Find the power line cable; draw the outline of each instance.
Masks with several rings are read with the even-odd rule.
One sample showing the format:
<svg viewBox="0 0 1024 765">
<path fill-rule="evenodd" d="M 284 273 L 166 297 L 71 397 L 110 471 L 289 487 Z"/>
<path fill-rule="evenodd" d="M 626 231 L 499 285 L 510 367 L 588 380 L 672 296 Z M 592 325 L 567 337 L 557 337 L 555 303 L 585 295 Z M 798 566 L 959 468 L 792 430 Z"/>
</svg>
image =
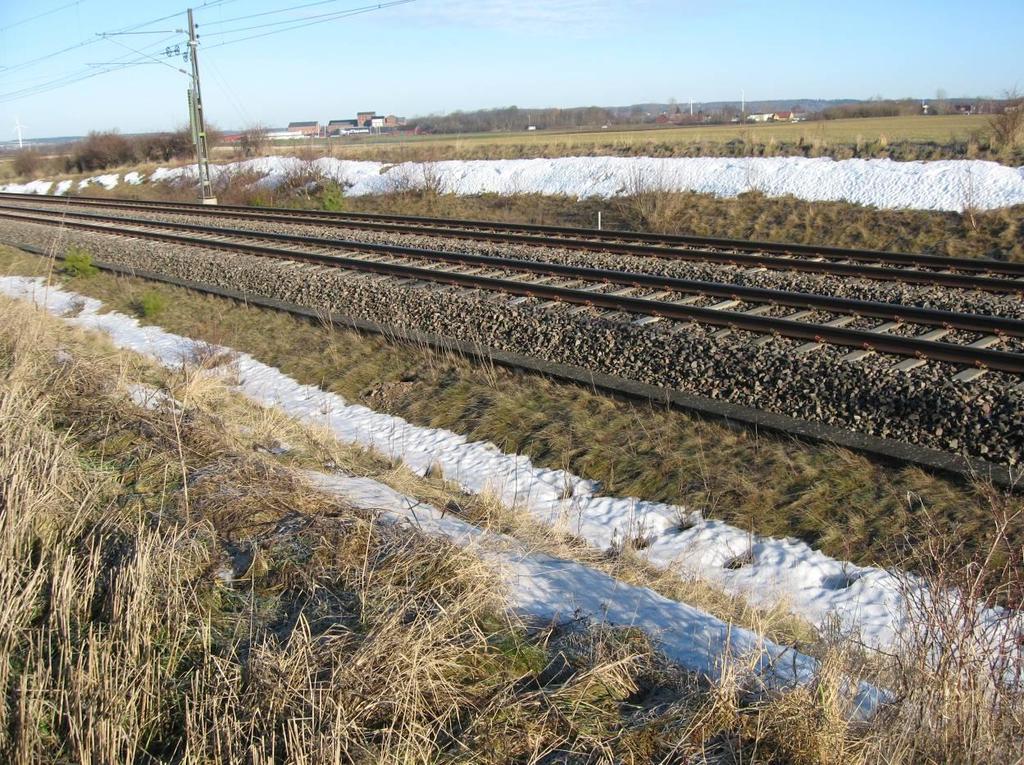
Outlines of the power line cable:
<svg viewBox="0 0 1024 765">
<path fill-rule="evenodd" d="M 416 0 L 394 0 L 391 2 L 383 3 L 371 6 L 301 19 L 294 19 L 256 27 L 277 26 L 292 24 L 286 28 L 273 30 L 222 42 L 207 47 L 206 50 L 214 49 L 241 42 L 264 37 L 347 17 L 355 16 L 391 7 L 410 3 Z M 206 36 L 216 36 L 243 31 L 243 28 L 210 34 Z"/>
<path fill-rule="evenodd" d="M 340 0 L 316 0 L 316 1 L 269 11 L 213 21 L 202 24 L 201 27 L 207 27 L 238 21 L 268 16 L 306 8 L 316 6 L 340 2 Z"/>
<path fill-rule="evenodd" d="M 168 67 L 180 73 L 188 75 L 186 71 L 167 62 L 167 61 L 138 50 L 110 37 L 106 37 L 105 39 L 130 51 L 146 58 L 150 59 L 154 62 Z"/>
<path fill-rule="evenodd" d="M 44 55 L 5 68 L 0 71 L 0 77 L 10 73 L 86 46 L 92 45 L 100 40 L 94 36 L 78 43 Z M 186 12 L 182 10 L 171 14 L 147 21 L 108 31 L 106 34 L 127 34 L 159 22 L 182 16 Z M 214 0 L 206 2 L 196 8 L 211 8 L 235 2 L 237 0 Z"/>
<path fill-rule="evenodd" d="M 4 32 L 9 30 L 56 13 L 60 11 L 80 4 L 84 0 L 75 0 L 58 7 L 12 23 L 0 28 L 0 32 Z"/>
<path fill-rule="evenodd" d="M 391 2 L 320 14 L 289 19 L 210 33 L 202 36 L 212 37 L 265 28 L 299 23 L 305 21 L 322 20 L 326 21 L 350 15 L 355 15 L 381 9 L 385 7 L 412 2 L 412 0 L 394 0 Z"/>
<path fill-rule="evenodd" d="M 8 68 L 4 73 L 22 69 L 28 66 L 89 45 L 103 39 L 114 42 L 144 58 L 130 61 L 122 61 L 100 69 L 93 67 L 64 75 L 48 82 L 0 93 L 0 104 L 47 92 L 132 66 L 138 66 L 145 58 L 163 64 L 177 71 L 181 71 L 172 65 L 144 52 L 148 48 L 155 48 L 173 38 L 177 32 L 145 47 L 140 51 L 112 39 L 112 36 L 135 31 L 147 26 L 179 16 L 180 12 L 108 32 L 66 48 Z M 216 34 L 220 35 L 245 31 L 249 29 L 280 26 L 281 28 L 222 42 L 208 48 L 215 48 L 264 37 L 334 20 L 363 14 L 395 6 L 411 3 L 416 0 L 394 0 L 388 2 L 330 13 L 285 20 L 255 27 L 224 31 Z M 197 7 L 210 8 L 228 4 L 236 0 L 214 0 Z"/>
<path fill-rule="evenodd" d="M 240 117 L 244 124 L 250 125 L 255 123 L 249 111 L 245 108 L 244 103 L 237 95 L 231 86 L 228 78 L 224 77 L 212 59 L 207 59 L 203 69 L 208 69 L 213 75 L 215 80 L 222 88 L 235 110 L 236 114 Z"/>
<path fill-rule="evenodd" d="M 97 76 L 139 64 L 144 59 L 136 59 L 128 60 L 130 56 L 125 55 L 105 68 L 99 70 L 92 68 L 68 73 L 47 82 L 10 91 L 0 94 L 0 103 L 7 102 L 47 92 Z M 147 48 L 155 48 L 174 38 L 176 33 L 152 44 Z M 144 58 L 148 58 L 148 55 L 139 51 Z"/>
</svg>

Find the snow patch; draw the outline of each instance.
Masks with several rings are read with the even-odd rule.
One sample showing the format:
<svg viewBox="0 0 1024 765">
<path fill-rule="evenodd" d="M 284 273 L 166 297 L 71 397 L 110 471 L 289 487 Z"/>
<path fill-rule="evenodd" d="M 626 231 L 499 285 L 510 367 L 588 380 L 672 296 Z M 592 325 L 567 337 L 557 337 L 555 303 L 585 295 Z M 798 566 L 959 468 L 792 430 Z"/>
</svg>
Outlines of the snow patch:
<svg viewBox="0 0 1024 765">
<path fill-rule="evenodd" d="M 180 412 L 183 408 L 180 402 L 176 401 L 169 393 L 152 386 L 140 383 L 132 383 L 127 386 L 127 393 L 129 398 L 133 403 L 141 408 L 152 411 L 157 411 L 163 409 L 171 409 Z"/>
<path fill-rule="evenodd" d="M 446 192 L 465 195 L 487 193 L 504 195 L 522 193 L 608 198 L 628 194 L 637 187 L 713 194 L 722 198 L 756 190 L 769 196 L 791 195 L 806 201 L 842 201 L 888 209 L 962 211 L 966 208 L 992 209 L 1024 203 L 1024 170 L 981 160 L 954 160 L 902 162 L 886 159 L 841 159 L 792 157 L 748 158 L 569 157 L 510 160 L 464 160 L 387 165 L 377 162 L 320 158 L 311 164 L 316 171 L 348 187 L 348 195 L 380 194 L 425 184 L 428 175 Z M 275 187 L 289 174 L 302 169 L 306 164 L 296 158 L 272 156 L 225 164 L 211 169 L 215 178 L 225 174 L 252 173 L 261 175 L 260 185 Z M 172 169 L 158 168 L 150 180 L 195 180 L 194 165 Z"/>
<path fill-rule="evenodd" d="M 888 209 L 913 209 L 961 212 L 967 208 L 988 209 L 1024 204 L 1024 170 L 982 160 L 900 161 L 885 159 L 845 159 L 789 157 L 739 158 L 572 157 L 507 160 L 457 160 L 389 165 L 378 162 L 321 158 L 308 163 L 294 157 L 270 156 L 211 166 L 214 181 L 232 176 L 255 176 L 256 186 L 275 187 L 291 174 L 311 170 L 345 186 L 350 195 L 381 194 L 435 184 L 444 192 L 465 195 L 487 193 L 506 195 L 522 193 L 608 198 L 624 195 L 640 188 L 698 192 L 729 198 L 752 190 L 771 196 L 791 195 L 806 201 L 842 201 Z M 194 164 L 173 168 L 158 168 L 148 177 L 150 182 L 191 183 L 197 178 Z M 47 194 L 53 182 L 40 180 L 29 183 L 0 186 L 0 191 Z M 112 190 L 120 181 L 116 173 L 88 178 L 78 182 L 82 190 L 94 182 Z M 136 186 L 146 180 L 141 173 L 127 173 L 123 181 Z"/>
<path fill-rule="evenodd" d="M 778 645 L 746 629 L 732 626 L 696 608 L 667 598 L 647 588 L 631 585 L 578 563 L 528 551 L 522 543 L 508 536 L 487 532 L 369 478 L 306 471 L 305 476 L 317 489 L 341 497 L 360 508 L 379 511 L 396 521 L 405 522 L 427 534 L 446 537 L 484 559 L 498 570 L 506 586 L 510 604 L 519 612 L 547 620 L 587 617 L 599 623 L 636 627 L 653 637 L 660 651 L 686 669 L 714 678 L 730 660 L 745 662 L 768 688 L 782 688 L 811 682 L 820 669 L 817 661 L 791 648 Z M 868 717 L 887 698 L 885 692 L 865 683 L 859 684 L 852 704 L 855 717 Z"/>
<path fill-rule="evenodd" d="M 40 180 L 35 180 L 24 184 L 13 183 L 4 185 L 0 185 L 0 191 L 11 193 L 34 194 L 47 194 L 53 183 L 52 181 Z"/>
<path fill-rule="evenodd" d="M 119 175 L 115 173 L 95 176 L 83 179 L 79 182 L 78 186 L 79 190 L 87 188 L 93 184 L 99 185 L 103 187 L 107 190 L 111 190 L 117 187 L 119 180 Z"/>
</svg>

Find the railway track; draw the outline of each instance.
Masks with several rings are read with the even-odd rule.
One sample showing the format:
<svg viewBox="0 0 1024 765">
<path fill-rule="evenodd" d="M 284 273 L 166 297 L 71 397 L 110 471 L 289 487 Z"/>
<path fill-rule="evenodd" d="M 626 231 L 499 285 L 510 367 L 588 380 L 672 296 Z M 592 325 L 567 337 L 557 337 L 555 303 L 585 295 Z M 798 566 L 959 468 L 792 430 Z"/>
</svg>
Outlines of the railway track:
<svg viewBox="0 0 1024 765">
<path fill-rule="evenodd" d="M 646 274 L 418 248 L 125 217 L 69 209 L 71 205 L 30 207 L 23 196 L 19 205 L 0 204 L 0 218 L 147 239 L 316 264 L 416 282 L 485 290 L 519 299 L 543 299 L 545 306 L 574 305 L 574 310 L 600 309 L 627 316 L 640 324 L 664 319 L 717 326 L 722 334 L 737 330 L 806 341 L 792 353 L 808 353 L 828 344 L 853 349 L 842 358 L 852 364 L 875 352 L 903 357 L 897 366 L 906 370 L 932 359 L 964 367 L 956 376 L 967 381 L 988 370 L 1024 375 L 1024 355 L 1020 338 L 1024 337 L 1024 323 L 1020 320 L 710 282 L 693 281 Z M 981 334 L 964 342 L 948 342 L 943 339 L 955 333 Z M 881 322 L 863 329 L 848 326 L 868 317 Z"/>
<path fill-rule="evenodd" d="M 25 195 L 0 193 L 0 200 L 20 204 L 41 204 L 57 208 L 96 207 L 208 218 L 234 218 L 295 225 L 325 225 L 384 232 L 505 243 L 671 259 L 745 267 L 900 282 L 910 284 L 1024 295 L 1024 264 L 981 259 L 958 258 L 795 244 L 744 241 L 706 237 L 666 235 L 560 227 L 373 214 L 291 210 L 280 208 L 260 209 L 238 206 L 205 206 L 196 204 L 154 202 L 83 197 L 39 197 L 28 200 Z"/>
</svg>

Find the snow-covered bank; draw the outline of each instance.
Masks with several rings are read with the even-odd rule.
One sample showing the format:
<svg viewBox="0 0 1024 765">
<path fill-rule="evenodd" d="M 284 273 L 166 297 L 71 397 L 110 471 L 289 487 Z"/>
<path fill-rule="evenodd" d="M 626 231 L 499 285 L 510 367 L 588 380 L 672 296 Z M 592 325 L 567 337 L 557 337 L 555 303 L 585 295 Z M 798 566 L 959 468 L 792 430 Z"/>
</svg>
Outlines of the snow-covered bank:
<svg viewBox="0 0 1024 765">
<path fill-rule="evenodd" d="M 795 540 L 756 537 L 720 522 L 706 520 L 679 507 L 632 498 L 599 496 L 598 485 L 563 471 L 538 468 L 526 456 L 506 454 L 490 443 L 472 442 L 450 431 L 426 428 L 346 402 L 341 397 L 301 383 L 245 354 L 238 354 L 236 361 L 240 392 L 266 405 L 275 405 L 296 418 L 327 427 L 342 441 L 363 444 L 404 463 L 421 474 L 439 466 L 446 477 L 471 493 L 494 492 L 506 505 L 522 508 L 544 522 L 566 528 L 602 550 L 642 537 L 647 546 L 642 552 L 655 564 L 685 577 L 704 578 L 726 591 L 740 594 L 756 604 L 784 603 L 791 611 L 820 626 L 836 619 L 843 629 L 859 635 L 868 645 L 885 648 L 900 644 L 913 620 L 905 595 L 910 592 L 911 602 L 930 599 L 924 586 L 911 579 L 876 568 L 860 567 L 832 559 Z M 0 279 L 0 293 L 41 303 L 56 315 L 63 315 L 73 306 L 78 313 L 67 321 L 108 334 L 118 346 L 148 354 L 166 364 L 178 363 L 195 349 L 194 341 L 153 327 L 141 327 L 135 319 L 116 313 L 99 314 L 102 304 L 44 284 L 40 279 L 9 277 Z M 1008 629 L 1021 631 L 1020 619 L 996 609 L 981 612 L 981 621 L 990 635 Z"/>
<path fill-rule="evenodd" d="M 318 172 L 347 186 L 349 195 L 379 194 L 429 185 L 441 191 L 464 195 L 486 193 L 507 195 L 521 193 L 609 198 L 648 188 L 705 193 L 728 198 L 754 189 L 770 196 L 791 195 L 807 201 L 842 201 L 888 209 L 917 209 L 961 212 L 965 209 L 994 209 L 1024 203 L 1024 170 L 982 160 L 953 160 L 900 162 L 886 159 L 762 158 L 571 157 L 548 159 L 450 161 L 388 165 L 377 162 L 321 158 L 311 162 Z M 293 157 L 274 156 L 225 164 L 213 168 L 214 175 L 245 173 L 263 174 L 262 184 L 275 186 L 287 175 L 301 170 L 305 163 Z M 195 178 L 194 166 L 156 169 L 145 182 L 177 182 Z M 50 194 L 51 181 L 0 186 L 0 191 Z M 96 182 L 109 188 L 118 183 L 116 174 L 80 180 L 80 190 Z M 126 174 L 124 181 L 133 184 L 143 182 L 139 173 Z"/>
</svg>

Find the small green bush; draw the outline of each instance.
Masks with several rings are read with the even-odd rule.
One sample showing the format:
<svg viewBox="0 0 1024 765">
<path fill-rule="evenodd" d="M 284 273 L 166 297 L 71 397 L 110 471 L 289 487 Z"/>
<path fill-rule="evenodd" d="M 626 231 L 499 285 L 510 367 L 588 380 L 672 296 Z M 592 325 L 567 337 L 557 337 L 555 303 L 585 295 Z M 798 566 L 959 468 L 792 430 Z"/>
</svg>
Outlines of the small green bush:
<svg viewBox="0 0 1024 765">
<path fill-rule="evenodd" d="M 84 250 L 76 247 L 72 247 L 68 251 L 65 257 L 62 271 L 67 275 L 73 277 L 89 277 L 98 273 L 98 268 L 93 264 L 91 254 Z"/>
<path fill-rule="evenodd" d="M 326 211 L 339 212 L 345 210 L 345 201 L 343 188 L 338 183 L 326 183 L 321 193 L 321 208 Z"/>
<path fill-rule="evenodd" d="M 141 317 L 150 318 L 163 311 L 167 305 L 167 298 L 162 294 L 156 291 L 151 290 L 143 294 L 135 303 L 135 310 Z"/>
</svg>

